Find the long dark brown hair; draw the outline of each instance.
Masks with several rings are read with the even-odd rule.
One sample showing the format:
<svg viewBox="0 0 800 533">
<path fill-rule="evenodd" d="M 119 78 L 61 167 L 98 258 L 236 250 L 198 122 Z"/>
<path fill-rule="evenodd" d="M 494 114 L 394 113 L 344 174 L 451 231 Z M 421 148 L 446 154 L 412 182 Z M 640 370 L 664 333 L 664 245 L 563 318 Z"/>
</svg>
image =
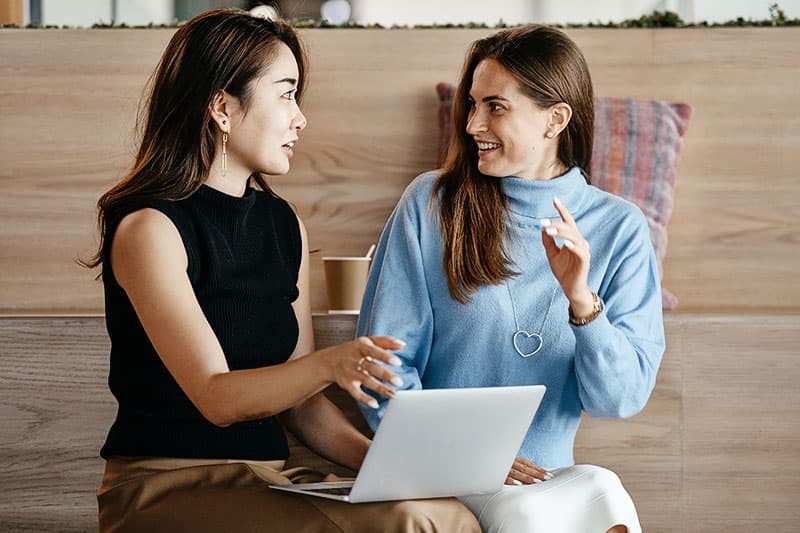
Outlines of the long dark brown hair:
<svg viewBox="0 0 800 533">
<path fill-rule="evenodd" d="M 155 71 L 149 80 L 137 122 L 141 131 L 141 142 L 132 168 L 124 178 L 98 200 L 98 221 L 100 240 L 97 252 L 82 265 L 92 268 L 101 265 L 116 227 L 125 216 L 152 199 L 175 200 L 186 198 L 198 190 L 207 176 L 215 156 L 217 135 L 221 134 L 211 117 L 210 102 L 222 90 L 239 99 L 246 114 L 254 83 L 268 67 L 279 43 L 287 44 L 297 62 L 299 74 L 296 96 L 299 103 L 305 86 L 307 60 L 303 46 L 295 30 L 288 23 L 251 16 L 248 12 L 234 9 L 221 9 L 200 14 L 177 30 L 167 46 Z M 262 175 L 255 173 L 249 177 L 262 190 L 271 192 Z"/>
<path fill-rule="evenodd" d="M 508 202 L 499 179 L 482 174 L 478 169 L 477 145 L 466 130 L 470 109 L 469 95 L 476 67 L 484 59 L 495 59 L 517 79 L 523 92 L 542 109 L 563 102 L 571 106 L 573 114 L 566 128 L 559 134 L 557 156 L 567 168 L 579 167 L 588 183 L 592 149 L 594 113 L 592 84 L 586 61 L 575 43 L 561 31 L 545 26 L 531 25 L 523 27 L 504 30 L 474 42 L 468 52 L 453 102 L 451 136 L 447 158 L 433 191 L 432 203 L 441 198 L 439 222 L 443 240 L 443 268 L 446 273 L 451 297 L 462 303 L 469 302 L 469 295 L 483 285 L 500 283 L 516 274 L 512 268 L 513 262 L 506 249 L 508 234 Z"/>
</svg>

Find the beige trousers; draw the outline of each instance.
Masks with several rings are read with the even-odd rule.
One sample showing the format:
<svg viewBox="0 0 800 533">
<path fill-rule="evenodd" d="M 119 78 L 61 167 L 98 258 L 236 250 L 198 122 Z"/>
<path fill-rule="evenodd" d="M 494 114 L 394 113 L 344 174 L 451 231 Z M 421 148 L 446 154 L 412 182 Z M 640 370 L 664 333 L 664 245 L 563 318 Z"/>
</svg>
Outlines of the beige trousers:
<svg viewBox="0 0 800 533">
<path fill-rule="evenodd" d="M 241 461 L 153 458 L 112 458 L 107 461 L 101 487 L 97 490 L 100 532 L 220 532 L 227 533 L 250 532 L 376 532 L 407 533 L 414 532 L 480 532 L 480 528 L 473 514 L 455 498 L 355 504 L 277 491 L 268 488 L 268 484 L 311 482 L 339 479 L 300 467 L 283 471 L 283 461 Z"/>
</svg>

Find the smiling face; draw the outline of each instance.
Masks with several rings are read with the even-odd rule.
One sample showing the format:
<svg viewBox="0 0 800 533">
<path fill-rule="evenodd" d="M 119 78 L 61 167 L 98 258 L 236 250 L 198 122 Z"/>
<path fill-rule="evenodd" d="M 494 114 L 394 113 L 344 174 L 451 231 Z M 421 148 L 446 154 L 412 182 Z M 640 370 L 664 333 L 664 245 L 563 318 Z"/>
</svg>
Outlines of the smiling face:
<svg viewBox="0 0 800 533">
<path fill-rule="evenodd" d="M 240 170 L 246 175 L 256 172 L 273 175 L 285 174 L 289 171 L 293 148 L 300 131 L 305 128 L 306 120 L 299 108 L 295 99 L 299 74 L 296 60 L 288 46 L 281 42 L 277 45 L 268 67 L 260 77 L 253 81 L 246 110 L 237 99 L 233 99 L 229 108 L 230 126 L 227 148 L 227 162 L 230 173 Z"/>
<path fill-rule="evenodd" d="M 557 135 L 560 128 L 553 121 L 553 110 L 539 108 L 534 101 L 521 90 L 519 81 L 495 59 L 484 59 L 477 66 L 473 75 L 470 93 L 471 106 L 466 129 L 476 143 L 479 157 L 478 170 L 485 175 L 496 177 L 513 176 L 526 179 L 550 179 L 566 170 L 557 158 Z"/>
</svg>

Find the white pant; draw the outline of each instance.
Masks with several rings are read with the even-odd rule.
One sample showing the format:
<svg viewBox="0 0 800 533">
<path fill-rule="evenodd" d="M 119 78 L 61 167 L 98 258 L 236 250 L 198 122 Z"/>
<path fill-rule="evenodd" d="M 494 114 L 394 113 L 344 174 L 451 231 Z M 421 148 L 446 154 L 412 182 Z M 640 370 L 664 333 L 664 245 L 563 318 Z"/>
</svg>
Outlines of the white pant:
<svg viewBox="0 0 800 533">
<path fill-rule="evenodd" d="M 553 479 L 541 483 L 519 486 L 506 486 L 497 493 L 462 497 L 462 501 L 477 517 L 484 533 L 535 533 L 545 532 L 568 533 L 603 533 L 612 527 L 619 524 L 627 526 L 629 533 L 642 533 L 633 501 L 614 472 L 601 467 L 589 465 L 576 465 L 571 467 L 555 470 Z"/>
</svg>

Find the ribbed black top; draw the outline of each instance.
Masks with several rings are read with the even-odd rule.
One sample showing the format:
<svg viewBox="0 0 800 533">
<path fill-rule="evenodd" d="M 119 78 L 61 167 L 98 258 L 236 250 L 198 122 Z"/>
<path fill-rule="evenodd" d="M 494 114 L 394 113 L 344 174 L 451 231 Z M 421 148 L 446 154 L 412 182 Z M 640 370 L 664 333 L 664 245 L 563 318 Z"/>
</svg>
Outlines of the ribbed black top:
<svg viewBox="0 0 800 533">
<path fill-rule="evenodd" d="M 243 197 L 233 197 L 204 185 L 195 194 L 182 201 L 151 201 L 141 206 L 155 208 L 169 217 L 179 231 L 188 256 L 188 275 L 200 305 L 219 341 L 231 370 L 245 369 L 278 364 L 286 361 L 294 349 L 298 336 L 298 325 L 291 304 L 298 297 L 297 280 L 301 258 L 301 237 L 296 216 L 286 202 L 270 194 L 249 188 Z M 101 456 L 152 456 L 190 458 L 223 458 L 265 460 L 288 458 L 287 439 L 278 422 L 272 417 L 219 428 L 206 420 L 179 387 L 152 346 L 127 296 L 114 278 L 106 251 L 103 273 L 107 327 L 111 342 L 109 387 L 119 403 L 118 414 L 101 451 Z"/>
</svg>

